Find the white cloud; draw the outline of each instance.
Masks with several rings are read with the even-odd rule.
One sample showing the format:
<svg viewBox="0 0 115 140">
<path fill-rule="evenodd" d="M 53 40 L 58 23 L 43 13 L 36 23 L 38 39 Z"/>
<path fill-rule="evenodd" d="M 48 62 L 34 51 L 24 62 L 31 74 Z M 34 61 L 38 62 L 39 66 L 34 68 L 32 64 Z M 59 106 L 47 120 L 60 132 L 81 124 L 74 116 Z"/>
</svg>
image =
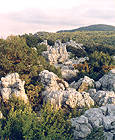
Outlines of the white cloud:
<svg viewBox="0 0 115 140">
<path fill-rule="evenodd" d="M 19 33 L 43 31 L 45 30 L 48 31 L 56 31 L 62 29 L 67 29 L 76 28 L 80 26 L 83 26 L 93 24 L 106 24 L 115 25 L 114 20 L 115 22 L 115 17 L 114 15 L 115 11 L 114 4 L 115 4 L 114 0 L 2 0 L 0 6 L 0 36 L 8 35 L 13 33 L 14 34 Z"/>
</svg>

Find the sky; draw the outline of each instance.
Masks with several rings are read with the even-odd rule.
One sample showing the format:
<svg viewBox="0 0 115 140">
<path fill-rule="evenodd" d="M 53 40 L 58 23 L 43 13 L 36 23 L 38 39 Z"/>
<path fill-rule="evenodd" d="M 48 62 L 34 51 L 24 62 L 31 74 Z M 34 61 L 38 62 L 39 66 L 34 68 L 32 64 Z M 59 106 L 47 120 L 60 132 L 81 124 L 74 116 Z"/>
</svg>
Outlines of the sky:
<svg viewBox="0 0 115 140">
<path fill-rule="evenodd" d="M 0 0 L 0 37 L 7 37 L 8 35 L 12 35 L 28 33 L 35 33 L 39 31 L 42 31 L 55 32 L 59 30 L 68 29 L 74 29 L 79 27 L 86 26 L 94 24 L 106 24 L 115 26 L 115 0 Z"/>
</svg>

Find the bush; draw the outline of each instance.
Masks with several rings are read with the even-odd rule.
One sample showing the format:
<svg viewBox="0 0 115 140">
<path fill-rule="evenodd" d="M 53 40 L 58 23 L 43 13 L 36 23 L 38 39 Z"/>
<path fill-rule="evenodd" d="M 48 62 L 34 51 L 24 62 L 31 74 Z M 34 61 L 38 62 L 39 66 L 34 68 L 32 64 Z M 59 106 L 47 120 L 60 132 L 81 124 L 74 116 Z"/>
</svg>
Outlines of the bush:
<svg viewBox="0 0 115 140">
<path fill-rule="evenodd" d="M 44 51 L 47 51 L 47 46 L 43 44 L 44 45 L 39 45 L 35 48 L 37 48 L 37 51 L 38 55 L 42 55 L 43 50 Z"/>
<path fill-rule="evenodd" d="M 56 140 L 66 140 L 64 139 L 69 140 L 71 139 L 72 140 L 73 134 L 73 132 L 70 121 L 69 122 L 70 117 L 69 119 L 70 116 L 67 116 L 67 113 L 66 115 L 62 109 L 60 109 L 54 110 L 53 106 L 48 103 L 45 105 L 44 105 L 41 111 L 41 128 L 40 128 L 42 133 L 42 137 L 45 139 Z"/>
<path fill-rule="evenodd" d="M 38 65 L 37 54 L 38 53 L 34 50 L 28 47 L 25 40 L 24 39 L 19 37 L 20 36 L 11 36 L 9 37 L 5 40 L 0 40 L 0 76 L 4 76 L 9 73 L 14 72 L 18 72 L 20 74 L 31 74 L 31 73 L 33 69 L 33 67 Z"/>
<path fill-rule="evenodd" d="M 49 103 L 45 105 L 44 105 L 40 112 L 34 113 L 36 112 L 32 111 L 31 106 L 27 104 L 26 105 L 22 102 L 18 100 L 14 99 L 10 102 L 10 106 L 9 111 L 5 118 L 0 121 L 0 139 L 21 140 L 58 140 L 58 139 L 62 140 L 66 139 L 67 140 L 72 140 L 73 134 L 72 128 L 69 120 L 69 116 L 65 115 L 62 109 L 54 110 L 53 105 L 52 107 Z"/>
<path fill-rule="evenodd" d="M 10 109 L 8 115 L 7 113 L 7 117 L 3 120 L 5 121 L 2 120 L 1 125 L 0 134 L 0 138 L 3 139 L 18 140 L 16 139 L 21 140 L 29 139 L 27 140 L 36 139 L 36 132 L 38 132 L 38 124 L 39 126 L 37 115 L 36 117 L 36 113 L 33 112 L 30 106 L 26 104 L 26 106 L 19 101 L 17 100 L 15 100 Z"/>
</svg>

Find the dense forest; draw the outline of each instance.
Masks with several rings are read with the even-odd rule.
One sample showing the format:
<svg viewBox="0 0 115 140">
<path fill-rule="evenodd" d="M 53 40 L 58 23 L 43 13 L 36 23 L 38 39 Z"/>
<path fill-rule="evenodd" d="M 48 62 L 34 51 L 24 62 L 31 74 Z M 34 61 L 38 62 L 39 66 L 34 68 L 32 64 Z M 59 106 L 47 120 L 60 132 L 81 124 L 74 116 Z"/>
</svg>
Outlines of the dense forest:
<svg viewBox="0 0 115 140">
<path fill-rule="evenodd" d="M 75 41 L 77 43 L 83 44 L 84 51 L 79 51 L 72 47 L 68 45 L 67 50 L 71 52 L 70 57 L 76 59 L 82 57 L 87 57 L 90 59 L 81 65 L 74 66 L 74 69 L 78 69 L 79 71 L 78 75 L 71 81 L 77 81 L 85 76 L 87 76 L 97 81 L 105 74 L 115 67 L 114 57 L 115 53 L 115 31 L 79 31 L 71 33 L 70 32 L 58 33 L 38 32 L 34 34 L 27 34 L 16 36 L 10 36 L 5 39 L 0 39 L 0 78 L 5 77 L 7 74 L 17 72 L 21 79 L 25 81 L 25 91 L 29 100 L 30 101 L 26 104 L 22 101 L 14 97 L 10 99 L 6 102 L 3 101 L 2 96 L 0 96 L 0 110 L 3 114 L 3 118 L 0 121 L 0 139 L 7 140 L 43 140 L 73 140 L 73 127 L 71 126 L 70 119 L 81 115 L 88 109 L 88 107 L 84 108 L 70 108 L 68 109 L 65 107 L 57 109 L 49 102 L 45 103 L 41 94 L 44 89 L 43 83 L 40 82 L 39 73 L 44 70 L 55 73 L 58 77 L 62 78 L 61 72 L 60 68 L 56 67 L 48 62 L 42 54 L 42 52 L 47 50 L 47 46 L 44 44 L 39 44 L 47 39 L 48 45 L 53 46 L 58 39 L 61 43 L 65 43 L 71 40 Z M 97 130 L 92 132 L 86 139 L 87 140 L 93 139 L 94 140 L 102 140 L 103 134 L 100 128 Z M 93 107 L 99 107 L 96 103 Z"/>
</svg>

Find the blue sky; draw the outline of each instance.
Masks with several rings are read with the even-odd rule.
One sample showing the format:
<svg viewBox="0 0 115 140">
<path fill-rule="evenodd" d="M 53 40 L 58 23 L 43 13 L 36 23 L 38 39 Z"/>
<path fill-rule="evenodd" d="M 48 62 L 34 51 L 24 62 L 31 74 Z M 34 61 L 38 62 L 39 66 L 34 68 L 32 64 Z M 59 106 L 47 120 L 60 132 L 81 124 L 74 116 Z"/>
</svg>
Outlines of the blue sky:
<svg viewBox="0 0 115 140">
<path fill-rule="evenodd" d="M 66 29 L 71 29 L 89 25 L 94 24 L 103 24 L 114 25 L 115 27 L 115 0 L 1 0 L 0 5 L 0 37 L 5 37 L 12 34 L 34 33 L 40 31 L 47 31 L 56 32 L 57 30 Z"/>
</svg>

